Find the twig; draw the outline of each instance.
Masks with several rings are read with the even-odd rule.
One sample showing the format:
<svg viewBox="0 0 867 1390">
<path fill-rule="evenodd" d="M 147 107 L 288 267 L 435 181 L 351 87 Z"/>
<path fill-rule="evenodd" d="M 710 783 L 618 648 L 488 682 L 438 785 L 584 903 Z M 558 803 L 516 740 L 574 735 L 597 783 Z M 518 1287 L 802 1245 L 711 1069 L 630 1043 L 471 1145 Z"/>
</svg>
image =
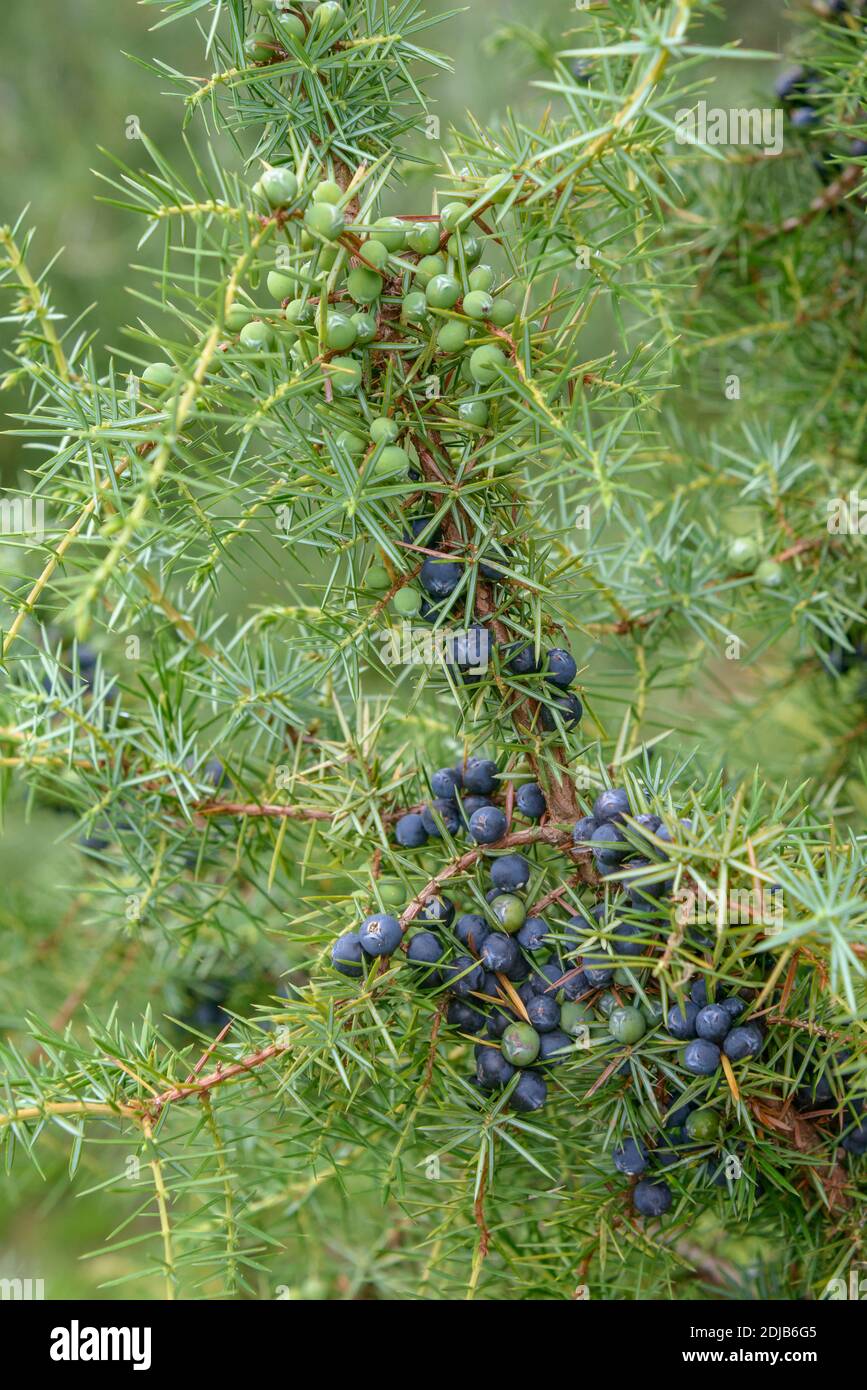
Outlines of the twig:
<svg viewBox="0 0 867 1390">
<path fill-rule="evenodd" d="M 438 892 L 443 883 L 464 872 L 474 864 L 489 850 L 509 849 L 540 842 L 562 848 L 567 845 L 571 847 L 571 834 L 569 830 L 555 825 L 533 827 L 504 836 L 494 845 L 479 846 L 464 853 L 440 870 L 411 901 L 401 916 L 400 922 L 404 931 L 428 900 Z"/>
</svg>

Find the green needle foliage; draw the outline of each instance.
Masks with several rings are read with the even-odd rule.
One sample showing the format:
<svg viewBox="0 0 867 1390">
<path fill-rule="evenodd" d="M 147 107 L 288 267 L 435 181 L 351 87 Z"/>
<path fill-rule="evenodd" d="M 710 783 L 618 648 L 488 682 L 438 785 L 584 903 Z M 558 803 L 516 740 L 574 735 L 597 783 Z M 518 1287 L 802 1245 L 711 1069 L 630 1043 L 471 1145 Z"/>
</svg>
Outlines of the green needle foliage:
<svg viewBox="0 0 867 1390">
<path fill-rule="evenodd" d="M 448 36 L 415 0 L 329 3 L 152 0 L 160 19 L 199 26 L 207 74 L 154 69 L 183 103 L 185 141 L 172 160 L 145 138 L 148 167 L 110 166 L 104 195 L 142 224 L 135 318 L 121 348 L 94 342 L 86 321 L 67 322 L 31 257 L 26 220 L 0 233 L 7 314 L 18 334 L 5 385 L 19 391 L 10 430 L 29 453 L 19 485 L 29 520 L 4 552 L 3 800 L 62 827 L 50 895 L 25 930 L 7 908 L 0 1144 L 23 1197 L 68 1159 L 70 1184 L 113 1202 L 111 1290 L 165 1297 L 583 1298 L 818 1297 L 864 1257 L 865 980 L 863 694 L 855 685 L 866 598 L 857 537 L 828 529 L 828 502 L 861 484 L 864 326 L 864 28 L 859 17 L 813 18 L 805 37 L 814 120 L 792 122 L 780 154 L 677 140 L 681 112 L 703 99 L 707 68 L 767 56 L 702 43 L 707 4 L 621 0 L 579 11 L 559 46 L 514 26 L 493 47 L 532 49 L 547 107 L 535 128 L 508 110 L 491 130 L 473 119 L 436 146 L 427 94 L 448 64 Z M 544 915 L 548 938 L 514 970 L 482 974 L 444 926 L 441 963 L 426 975 L 411 953 L 443 898 L 497 926 L 488 873 L 505 850 L 528 861 L 514 914 Z M 526 1023 L 540 965 L 570 1037 L 548 1067 L 541 1109 L 520 1105 L 520 1074 L 480 1087 L 500 1033 L 475 1031 L 472 1013 Z M 440 805 L 417 849 L 397 842 L 397 821 L 429 806 L 435 769 L 492 757 L 505 830 L 489 849 Z M 710 1002 L 738 994 L 760 1044 L 697 1075 L 666 1017 L 704 989 Z M 592 852 L 573 826 L 609 786 L 629 795 L 620 860 Z M 331 948 L 375 912 L 400 919 L 401 949 L 336 972 Z M 668 1210 L 645 1215 L 620 1160 L 628 1140 L 651 1151 L 645 1178 L 667 1184 Z M 567 646 L 580 667 L 569 693 L 550 682 L 547 652 Z M 427 167 L 437 183 L 432 206 L 406 206 L 404 180 Z M 546 796 L 542 821 L 521 815 L 515 792 L 532 780 Z"/>
</svg>

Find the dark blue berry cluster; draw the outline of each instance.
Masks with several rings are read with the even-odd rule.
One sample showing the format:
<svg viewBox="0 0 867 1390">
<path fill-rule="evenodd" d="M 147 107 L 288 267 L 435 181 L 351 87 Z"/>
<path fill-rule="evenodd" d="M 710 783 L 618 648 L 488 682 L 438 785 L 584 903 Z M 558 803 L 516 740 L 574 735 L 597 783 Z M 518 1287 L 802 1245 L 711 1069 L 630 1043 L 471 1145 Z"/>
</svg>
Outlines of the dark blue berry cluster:
<svg viewBox="0 0 867 1390">
<path fill-rule="evenodd" d="M 364 972 L 365 962 L 375 958 L 391 956 L 401 944 L 403 933 L 399 919 L 389 914 L 381 913 L 366 917 L 357 931 L 345 933 L 333 943 L 331 953 L 332 964 L 339 973 L 352 977 L 360 977 Z"/>
<path fill-rule="evenodd" d="M 650 1141 L 628 1137 L 611 1152 L 615 1169 L 626 1176 L 639 1178 L 632 1192 L 633 1206 L 638 1214 L 647 1217 L 660 1217 L 670 1209 L 673 1199 L 671 1186 L 661 1173 L 674 1165 L 702 1163 L 705 1178 L 716 1185 L 724 1185 L 740 1172 L 738 1156 L 721 1148 L 720 1115 L 714 1108 L 701 1106 L 697 1100 L 686 1100 L 681 1097 L 668 1105 L 661 1131 Z M 728 1167 L 735 1160 L 733 1168 Z"/>
<path fill-rule="evenodd" d="M 723 1054 L 732 1062 L 759 1056 L 764 1044 L 764 1031 L 758 1022 L 736 1023 L 748 1005 L 736 994 L 726 996 L 715 1002 L 709 1000 L 706 981 L 702 978 L 693 983 L 690 996 L 683 1004 L 675 1004 L 669 1009 L 666 1021 L 667 1029 L 672 1038 L 685 1043 L 681 1056 L 684 1068 L 695 1076 L 713 1076 L 720 1067 Z"/>
<path fill-rule="evenodd" d="M 595 1057 L 604 1061 L 603 1082 L 638 1078 L 631 1059 L 663 1063 L 666 1091 L 675 1079 L 683 1094 L 668 1104 L 657 1128 L 631 1135 L 612 1150 L 615 1170 L 637 1181 L 631 1194 L 636 1214 L 660 1218 L 673 1204 L 673 1191 L 664 1174 L 668 1168 L 700 1169 L 707 1183 L 724 1187 L 741 1175 L 738 1142 L 723 1148 L 721 1097 L 734 1081 L 733 1067 L 764 1059 L 768 1038 L 755 1008 L 756 990 L 745 987 L 719 990 L 711 972 L 693 979 L 687 993 L 672 998 L 646 969 L 670 935 L 675 839 L 688 846 L 692 823 L 677 821 L 671 831 L 657 815 L 634 808 L 625 789 L 610 786 L 598 794 L 589 813 L 575 824 L 572 837 L 576 858 L 592 860 L 603 896 L 587 905 L 574 895 L 578 911 L 562 907 L 563 877 L 557 859 L 532 861 L 509 846 L 495 849 L 507 829 L 506 816 L 496 802 L 503 780 L 493 759 L 474 758 L 461 767 L 443 767 L 431 777 L 432 803 L 398 820 L 397 843 L 415 845 L 462 827 L 484 852 L 469 856 L 473 875 L 484 866 L 490 882 L 472 880 L 473 906 L 463 912 L 443 893 L 427 896 L 407 927 L 406 960 L 417 988 L 447 995 L 447 1023 L 475 1041 L 475 1086 L 482 1092 L 504 1091 L 511 1108 L 528 1113 L 545 1105 L 555 1065 Z M 360 977 L 367 961 L 392 954 L 403 939 L 400 920 L 380 913 L 334 943 L 332 959 L 337 971 Z M 805 1060 L 795 1106 L 812 1111 L 836 1096 L 827 1075 L 811 1072 Z M 852 1109 L 841 1143 L 854 1156 L 867 1152 L 867 1121 L 863 1105 Z M 531 820 L 545 815 L 545 797 L 536 782 L 517 786 L 513 805 Z M 557 881 L 553 890 L 530 907 L 553 866 Z M 695 950 L 707 949 L 713 942 L 686 928 Z"/>
<path fill-rule="evenodd" d="M 583 706 L 579 698 L 570 688 L 577 675 L 577 666 L 570 652 L 564 648 L 552 648 L 541 655 L 532 641 L 521 641 L 510 644 L 502 653 L 506 674 L 525 680 L 535 695 L 543 701 L 540 705 L 540 718 L 543 729 L 549 732 L 555 731 L 559 719 L 567 730 L 577 726 L 583 716 Z"/>
<path fill-rule="evenodd" d="M 431 778 L 432 799 L 422 810 L 409 812 L 398 820 L 395 827 L 395 837 L 398 844 L 407 849 L 421 849 L 431 838 L 440 839 L 445 831 L 452 837 L 465 833 L 478 845 L 494 845 L 504 838 L 509 827 L 506 813 L 496 801 L 502 799 L 502 785 L 497 764 L 492 759 L 472 757 L 464 765 L 439 769 Z M 536 782 L 526 782 L 517 787 L 514 802 L 515 809 L 528 820 L 539 821 L 546 812 L 545 796 Z"/>
<path fill-rule="evenodd" d="M 622 789 L 611 788 L 601 791 L 594 801 L 591 814 L 578 820 L 573 827 L 573 842 L 577 850 L 590 850 L 597 872 L 604 877 L 626 868 L 644 870 L 665 862 L 665 844 L 672 842 L 672 835 L 659 816 L 644 812 L 633 813 L 628 794 Z M 672 880 L 663 873 L 651 873 L 640 877 L 626 892 L 634 909 L 651 912 L 672 892 Z M 690 829 L 690 823 L 684 820 L 685 829 Z"/>
</svg>

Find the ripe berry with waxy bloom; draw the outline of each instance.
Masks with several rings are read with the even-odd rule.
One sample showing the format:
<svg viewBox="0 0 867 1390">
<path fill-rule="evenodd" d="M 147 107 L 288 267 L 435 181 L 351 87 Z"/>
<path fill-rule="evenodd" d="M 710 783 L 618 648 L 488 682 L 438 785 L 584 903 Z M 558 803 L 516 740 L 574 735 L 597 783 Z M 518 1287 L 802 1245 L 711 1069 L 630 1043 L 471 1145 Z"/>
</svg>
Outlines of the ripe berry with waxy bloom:
<svg viewBox="0 0 867 1390">
<path fill-rule="evenodd" d="M 550 1032 L 559 1027 L 561 1020 L 561 1010 L 553 994 L 544 993 L 533 995 L 526 1004 L 527 1015 L 530 1023 L 539 1034 Z"/>
<path fill-rule="evenodd" d="M 672 1192 L 667 1182 L 659 1180 L 644 1179 L 633 1189 L 633 1204 L 637 1212 L 641 1215 L 649 1217 L 658 1217 L 664 1214 L 670 1209 L 672 1202 Z"/>
<path fill-rule="evenodd" d="M 441 798 L 450 798 L 455 799 L 463 784 L 463 777 L 460 768 L 452 767 L 446 767 L 436 771 L 431 778 L 431 788 L 435 796 Z"/>
<path fill-rule="evenodd" d="M 417 967 L 422 987 L 433 988 L 442 982 L 442 971 L 433 968 L 441 959 L 444 953 L 444 948 L 435 934 L 428 931 L 420 931 L 415 934 L 409 943 L 407 951 L 407 961 L 412 965 Z"/>
<path fill-rule="evenodd" d="M 573 842 L 577 847 L 581 848 L 587 845 L 597 828 L 597 824 L 595 820 L 592 816 L 581 817 L 575 824 L 573 828 Z"/>
<path fill-rule="evenodd" d="M 470 835 L 478 844 L 493 844 L 500 840 L 506 832 L 508 825 L 507 819 L 503 811 L 495 806 L 487 806 L 478 810 L 470 817 L 469 826 Z"/>
<path fill-rule="evenodd" d="M 551 1031 L 541 1034 L 540 1041 L 539 1062 L 551 1065 L 559 1065 L 565 1062 L 573 1052 L 573 1041 L 565 1032 L 556 1028 Z"/>
<path fill-rule="evenodd" d="M 493 931 L 485 940 L 481 948 L 480 955 L 482 962 L 488 970 L 500 974 L 507 974 L 515 965 L 519 957 L 519 950 L 515 941 L 503 932 Z"/>
<path fill-rule="evenodd" d="M 740 1016 L 746 1007 L 745 1001 L 735 995 L 727 997 L 720 1001 L 720 1005 L 729 1015 L 733 1020 Z"/>
<path fill-rule="evenodd" d="M 711 1076 L 720 1068 L 720 1049 L 716 1044 L 700 1039 L 687 1043 L 682 1052 L 682 1063 L 686 1070 L 695 1075 L 704 1076 Z"/>
<path fill-rule="evenodd" d="M 417 813 L 408 813 L 398 820 L 395 827 L 395 837 L 398 843 L 407 848 L 419 848 L 427 842 L 428 836 L 421 814 Z"/>
<path fill-rule="evenodd" d="M 756 1056 L 762 1051 L 764 1036 L 760 1027 L 752 1022 L 733 1028 L 727 1035 L 722 1044 L 722 1050 L 731 1061 L 740 1061 L 750 1057 Z"/>
<path fill-rule="evenodd" d="M 583 705 L 578 697 L 573 692 L 555 699 L 541 708 L 541 720 L 543 728 L 550 732 L 556 730 L 558 717 L 567 730 L 576 727 L 583 717 Z"/>
<path fill-rule="evenodd" d="M 437 895 L 427 900 L 417 917 L 418 922 L 432 923 L 448 927 L 454 918 L 455 908 L 451 900 L 441 895 Z"/>
<path fill-rule="evenodd" d="M 593 806 L 593 815 L 598 823 L 622 820 L 623 816 L 631 814 L 631 809 L 628 794 L 622 789 L 611 788 L 603 791 L 596 797 Z"/>
<path fill-rule="evenodd" d="M 507 1059 L 497 1047 L 478 1047 L 477 1077 L 481 1085 L 486 1089 L 497 1089 L 505 1086 L 514 1074 L 515 1068 Z"/>
<path fill-rule="evenodd" d="M 495 859 L 491 865 L 491 879 L 494 887 L 505 893 L 511 893 L 524 887 L 530 879 L 530 866 L 527 860 L 520 854 L 506 854 Z"/>
<path fill-rule="evenodd" d="M 631 848 L 623 829 L 611 820 L 598 825 L 590 836 L 593 855 L 600 872 L 604 873 L 618 867 L 621 862 L 630 855 Z"/>
<path fill-rule="evenodd" d="M 393 916 L 386 914 L 376 914 L 365 919 L 359 930 L 359 940 L 365 953 L 372 956 L 384 956 L 392 954 L 401 943 L 402 933 L 399 921 Z"/>
<path fill-rule="evenodd" d="M 696 1037 L 696 1020 L 699 1011 L 697 1006 L 691 1001 L 687 1001 L 683 1006 L 673 1005 L 669 1010 L 667 1017 L 667 1027 L 670 1034 L 681 1042 Z"/>
<path fill-rule="evenodd" d="M 613 1162 L 618 1171 L 628 1175 L 638 1175 L 646 1169 L 648 1161 L 648 1152 L 646 1146 L 632 1138 L 628 1136 L 623 1143 L 612 1151 Z"/>
<path fill-rule="evenodd" d="M 331 960 L 334 967 L 338 972 L 353 978 L 358 978 L 363 974 L 364 968 L 363 964 L 364 956 L 358 932 L 351 932 L 343 935 L 334 942 L 331 949 Z"/>
<path fill-rule="evenodd" d="M 461 916 L 455 924 L 455 934 L 462 945 L 467 946 L 479 956 L 484 942 L 491 933 L 491 928 L 481 915 L 474 913 L 468 913 Z"/>
<path fill-rule="evenodd" d="M 577 665 L 569 652 L 562 648 L 552 648 L 547 654 L 545 668 L 545 677 L 548 682 L 564 689 L 568 687 L 574 679 L 577 673 Z"/>
<path fill-rule="evenodd" d="M 484 982 L 484 969 L 474 958 L 468 955 L 459 955 L 449 964 L 447 973 L 451 991 L 459 997 L 469 997 L 472 993 L 482 991 Z"/>
<path fill-rule="evenodd" d="M 497 764 L 490 759 L 471 757 L 467 762 L 463 771 L 464 779 L 464 787 L 467 792 L 488 796 L 495 791 L 498 779 L 498 771 Z"/>
<path fill-rule="evenodd" d="M 538 820 L 545 814 L 546 804 L 544 795 L 537 783 L 526 783 L 517 789 L 515 801 L 518 810 L 524 815 L 533 820 Z"/>
<path fill-rule="evenodd" d="M 420 582 L 430 596 L 435 600 L 441 600 L 450 596 L 458 586 L 464 574 L 464 566 L 455 562 L 425 557 L 420 574 Z"/>
<path fill-rule="evenodd" d="M 510 1103 L 515 1110 L 524 1113 L 529 1113 L 539 1109 L 544 1105 L 547 1095 L 547 1086 L 543 1077 L 537 1072 L 529 1070 L 523 1070 L 511 1094 Z"/>
<path fill-rule="evenodd" d="M 550 928 L 542 917 L 533 916 L 527 918 L 517 934 L 519 945 L 526 951 L 534 952 L 544 950 L 549 941 Z"/>
<path fill-rule="evenodd" d="M 698 1037 L 720 1044 L 732 1028 L 732 1018 L 729 1012 L 721 1005 L 709 1004 L 699 1010 L 695 1018 L 695 1032 Z"/>
<path fill-rule="evenodd" d="M 523 676 L 535 674 L 540 668 L 540 661 L 536 654 L 533 642 L 529 641 L 517 643 L 508 649 L 509 655 L 506 665 L 507 670 L 516 675 Z"/>
<path fill-rule="evenodd" d="M 446 1015 L 448 1023 L 464 1032 L 478 1035 L 484 1031 L 488 1021 L 485 1014 L 473 1004 L 465 1000 L 451 996 Z"/>
<path fill-rule="evenodd" d="M 423 825 L 428 835 L 439 838 L 442 834 L 441 824 L 450 835 L 456 835 L 461 827 L 461 818 L 459 810 L 453 798 L 435 798 L 425 809 L 422 814 Z"/>
</svg>

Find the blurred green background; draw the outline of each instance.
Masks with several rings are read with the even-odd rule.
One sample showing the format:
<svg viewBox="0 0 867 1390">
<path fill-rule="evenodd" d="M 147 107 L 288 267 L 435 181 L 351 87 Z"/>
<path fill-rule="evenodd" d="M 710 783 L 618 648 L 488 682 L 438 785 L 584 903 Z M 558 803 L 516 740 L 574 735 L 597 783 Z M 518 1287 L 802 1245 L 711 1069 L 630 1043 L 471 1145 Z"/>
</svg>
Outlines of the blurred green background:
<svg viewBox="0 0 867 1390">
<path fill-rule="evenodd" d="M 181 107 L 159 79 L 126 55 L 132 54 L 186 73 L 204 73 L 203 42 L 191 21 L 154 29 L 159 12 L 130 0 L 68 0 L 52 6 L 51 23 L 35 22 L 32 6 L 7 2 L 2 8 L 0 56 L 0 221 L 11 222 L 30 203 L 27 225 L 37 226 L 31 261 L 38 270 L 63 247 L 51 278 L 54 304 L 70 317 L 95 304 L 90 320 L 105 345 L 122 345 L 121 326 L 135 316 L 127 264 L 141 260 L 136 247 L 141 228 L 132 217 L 96 200 L 103 189 L 93 171 L 110 167 L 99 146 L 134 165 L 139 160 L 135 144 L 127 137 L 134 117 L 170 158 L 179 154 Z M 52 1297 L 124 1297 L 125 1287 L 105 1287 L 126 1270 L 122 1255 L 82 1256 L 102 1243 L 114 1217 L 120 1223 L 129 1213 L 119 1197 L 79 1200 L 70 1189 L 62 1163 L 43 1174 L 32 1168 L 12 1203 L 0 1190 L 0 1277 L 22 1274 L 45 1279 Z M 486 122 L 509 104 L 530 115 L 544 99 L 528 85 L 538 74 L 530 45 L 492 52 L 491 40 L 504 26 L 531 27 L 552 39 L 569 28 L 574 11 L 571 0 L 471 0 L 466 12 L 433 33 L 431 42 L 454 57 L 455 73 L 432 86 L 444 132 L 450 123 L 461 124 L 466 108 Z M 22 919 L 47 942 L 62 922 L 70 897 L 62 886 L 74 879 L 73 851 L 57 844 L 57 819 L 43 812 L 28 822 L 11 821 L 0 840 L 0 880 L 4 885 L 0 932 L 14 931 Z M 783 0 L 729 0 L 721 12 L 707 18 L 707 42 L 739 39 L 744 46 L 781 52 L 792 33 Z M 776 64 L 732 63 L 716 76 L 716 90 L 735 100 L 768 91 Z M 14 482 L 25 459 L 16 440 L 0 437 L 0 474 L 5 485 Z M 31 981 L 41 1007 L 50 1009 L 53 980 Z M 43 885 L 35 902 L 32 876 L 21 871 L 39 856 Z M 454 7 L 449 0 L 429 0 L 428 11 L 444 12 Z M 14 970 L 14 962 L 0 959 L 0 977 Z M 137 1282 L 135 1296 L 160 1295 Z M 124 1161 L 123 1149 L 107 1158 L 112 1167 Z M 8 411 L 17 408 L 12 397 L 0 402 Z M 0 347 L 9 347 L 0 322 Z M 297 1296 L 317 1296 L 300 1288 Z"/>
</svg>

